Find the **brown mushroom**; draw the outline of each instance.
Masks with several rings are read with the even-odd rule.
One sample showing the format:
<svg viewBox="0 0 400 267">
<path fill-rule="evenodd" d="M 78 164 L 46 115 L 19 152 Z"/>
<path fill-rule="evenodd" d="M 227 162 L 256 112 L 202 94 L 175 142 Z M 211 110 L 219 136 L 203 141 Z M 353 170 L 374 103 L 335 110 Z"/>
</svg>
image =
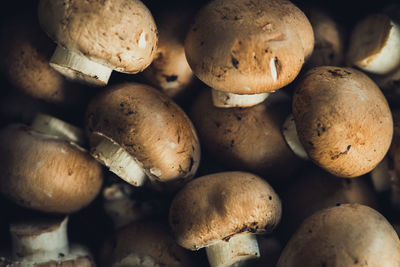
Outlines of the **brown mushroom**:
<svg viewBox="0 0 400 267">
<path fill-rule="evenodd" d="M 176 99 L 186 94 L 192 89 L 195 79 L 195 77 L 185 57 L 184 44 L 184 39 L 189 23 L 192 18 L 193 7 L 176 7 L 172 4 L 172 8 L 164 8 L 156 19 L 159 30 L 159 39 L 156 56 L 151 65 L 142 72 L 143 76 L 148 83 L 161 90 L 170 97 Z"/>
<path fill-rule="evenodd" d="M 371 208 L 358 204 L 346 204 L 337 207 L 329 208 L 317 212 L 305 220 L 299 229 L 286 246 L 282 253 L 278 262 L 277 267 L 293 267 L 297 266 L 301 267 L 306 266 L 312 267 L 331 266 L 379 266 L 386 267 L 398 266 L 400 261 L 400 241 L 395 231 L 388 221 L 378 212 Z"/>
<path fill-rule="evenodd" d="M 388 150 L 392 139 L 393 131 L 393 122 L 391 113 L 387 102 L 381 91 L 372 80 L 359 71 L 350 68 L 330 67 L 318 67 L 307 72 L 297 86 L 293 98 L 292 111 L 296 130 L 301 143 L 311 160 L 327 171 L 337 176 L 350 178 L 360 176 L 369 172 L 377 166 Z M 296 151 L 296 145 L 291 147 Z"/>
<path fill-rule="evenodd" d="M 49 133 L 38 118 L 33 128 L 20 124 L 12 124 L 0 130 L 0 169 L 2 169 L 0 192 L 6 197 L 21 206 L 45 212 L 60 213 L 69 213 L 74 212 L 88 205 L 99 193 L 102 183 L 102 170 L 99 164 L 81 147 L 66 136 L 70 135 L 75 136 L 70 132 L 66 135 L 58 134 L 56 130 Z M 73 126 L 60 127 L 66 129 L 66 133 L 76 130 Z M 44 116 L 45 120 L 49 117 Z"/>
<path fill-rule="evenodd" d="M 206 247 L 208 259 L 211 266 L 230 266 L 237 262 L 261 257 L 255 235 L 272 231 L 280 221 L 281 213 L 281 203 L 279 197 L 267 182 L 254 174 L 242 172 L 222 172 L 197 178 L 186 185 L 174 198 L 170 207 L 169 222 L 173 233 L 179 245 L 191 250 L 196 250 Z"/>
<path fill-rule="evenodd" d="M 49 62 L 54 45 L 51 41 L 41 30 L 34 10 L 28 10 L 32 12 L 19 12 L 4 24 L 0 33 L 1 37 L 4 41 L 0 43 L 0 65 L 1 71 L 12 85 L 20 91 L 34 99 L 38 99 L 61 106 L 65 106 L 82 105 L 86 99 L 86 92 L 82 86 L 69 82 L 61 75 L 49 66 Z"/>
<path fill-rule="evenodd" d="M 305 219 L 317 211 L 320 210 L 342 204 L 351 203 L 357 203 L 369 206 L 373 208 L 377 208 L 377 199 L 372 187 L 366 182 L 365 177 L 361 177 L 353 179 L 345 179 L 334 176 L 326 172 L 315 166 L 309 168 L 292 184 L 287 188 L 285 193 L 282 198 L 284 212 L 280 228 L 280 232 L 286 237 L 290 237 Z"/>
<path fill-rule="evenodd" d="M 252 1 L 236 0 L 218 0 L 210 2 L 199 11 L 187 35 L 185 42 L 185 51 L 188 62 L 196 76 L 213 89 L 213 103 L 219 107 L 240 107 L 252 106 L 265 100 L 269 93 L 277 90 L 292 82 L 299 72 L 306 58 L 310 57 L 314 44 L 314 38 L 312 28 L 305 15 L 289 1 L 285 0 Z"/>
<path fill-rule="evenodd" d="M 200 139 L 203 146 L 215 160 L 237 170 L 245 170 L 264 175 L 270 179 L 283 178 L 289 178 L 302 163 L 293 153 L 287 145 L 281 133 L 281 127 L 286 117 L 290 112 L 290 98 L 282 92 L 278 92 L 270 97 L 264 102 L 249 108 L 235 108 L 229 109 L 217 108 L 212 104 L 211 95 L 211 91 L 208 89 L 202 91 L 197 97 L 192 106 L 190 115 L 199 134 Z"/>
<path fill-rule="evenodd" d="M 109 267 L 126 266 L 162 266 L 185 267 L 194 266 L 194 262 L 189 253 L 178 245 L 173 239 L 167 228 L 162 224 L 150 221 L 142 221 L 133 223 L 117 231 L 112 237 L 107 240 L 100 251 L 99 258 L 99 266 Z"/>
<path fill-rule="evenodd" d="M 122 1 L 118 0 L 106 1 L 85 1 L 75 0 L 71 1 L 59 0 L 40 0 L 39 5 L 39 21 L 44 30 L 58 45 L 50 62 L 51 66 L 65 76 L 74 80 L 78 80 L 95 85 L 106 85 L 111 74 L 112 70 L 132 74 L 140 72 L 150 64 L 156 52 L 157 36 L 157 29 L 153 18 L 150 12 L 140 0 Z"/>
<path fill-rule="evenodd" d="M 169 98 L 159 91 L 149 86 L 135 83 L 124 83 L 109 87 L 93 99 L 87 110 L 87 121 L 86 125 L 91 147 L 91 154 L 99 161 L 120 177 L 132 185 L 142 186 L 148 177 L 155 186 L 167 187 L 180 185 L 193 177 L 199 165 L 200 155 L 200 148 L 196 132 L 191 122 L 185 113 Z"/>
<path fill-rule="evenodd" d="M 68 217 L 61 219 L 57 219 L 37 220 L 11 224 L 10 230 L 12 241 L 12 250 L 11 257 L 5 258 L 0 258 L 0 266 L 34 266 L 47 267 L 56 266 L 65 267 L 70 266 L 87 267 L 96 266 L 88 250 L 82 246 L 76 245 L 69 246 L 67 231 L 67 227 Z"/>
</svg>

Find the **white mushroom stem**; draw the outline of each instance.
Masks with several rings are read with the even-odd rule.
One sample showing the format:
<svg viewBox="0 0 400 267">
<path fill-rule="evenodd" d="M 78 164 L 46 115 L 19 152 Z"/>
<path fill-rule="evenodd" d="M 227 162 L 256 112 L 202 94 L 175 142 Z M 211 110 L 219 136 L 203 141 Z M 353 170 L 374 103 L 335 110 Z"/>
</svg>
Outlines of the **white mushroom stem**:
<svg viewBox="0 0 400 267">
<path fill-rule="evenodd" d="M 56 136 L 63 140 L 70 141 L 78 144 L 83 146 L 85 140 L 83 131 L 79 128 L 49 115 L 38 113 L 35 117 L 33 121 L 31 126 L 34 130 L 50 135 Z"/>
<path fill-rule="evenodd" d="M 67 233 L 67 228 L 68 216 L 61 223 L 59 222 L 55 224 L 48 224 L 43 227 L 43 225 L 31 224 L 27 223 L 10 225 L 10 229 L 12 241 L 12 256 L 14 260 L 19 260 L 41 262 L 51 259 L 57 259 L 61 256 L 69 254 L 69 247 Z"/>
<path fill-rule="evenodd" d="M 249 233 L 243 233 L 232 237 L 227 241 L 220 241 L 213 245 L 206 247 L 206 251 L 209 263 L 211 267 L 221 267 L 230 266 L 238 262 L 252 259 L 259 258 L 260 256 L 259 248 L 255 234 Z"/>
<path fill-rule="evenodd" d="M 136 186 L 142 186 L 147 179 L 147 177 L 139 163 L 136 160 L 136 159 L 117 143 L 111 139 L 102 134 L 98 132 L 94 132 L 93 135 L 95 135 L 96 143 L 91 143 L 91 153 L 94 158 L 102 164 L 108 167 L 110 171 L 114 173 L 121 178 L 130 184 Z"/>
<path fill-rule="evenodd" d="M 244 107 L 250 107 L 258 104 L 261 103 L 268 97 L 269 93 L 253 94 L 235 94 L 227 92 L 220 91 L 213 89 L 212 90 L 212 97 L 213 103 L 215 107 L 223 108 Z"/>
<path fill-rule="evenodd" d="M 84 83 L 95 86 L 103 86 L 107 85 L 109 79 L 112 72 L 112 69 L 106 66 L 88 59 L 88 58 L 77 53 L 66 49 L 58 45 L 50 61 L 50 66 L 70 80 L 83 82 Z"/>
<path fill-rule="evenodd" d="M 389 19 L 389 17 L 382 15 L 371 15 L 364 20 L 355 28 L 350 42 L 349 57 L 351 61 L 350 63 L 355 65 L 366 71 L 377 74 L 386 74 L 396 69 L 400 64 L 400 26 Z"/>
<path fill-rule="evenodd" d="M 309 158 L 305 150 L 298 137 L 297 131 L 293 115 L 291 113 L 286 119 L 283 125 L 282 130 L 283 135 L 288 145 L 294 153 L 296 155 L 301 158 L 305 160 L 308 160 Z"/>
<path fill-rule="evenodd" d="M 370 174 L 372 182 L 376 192 L 381 193 L 385 191 L 390 190 L 391 184 L 391 180 L 389 171 L 388 160 L 387 155 L 371 172 Z"/>
</svg>

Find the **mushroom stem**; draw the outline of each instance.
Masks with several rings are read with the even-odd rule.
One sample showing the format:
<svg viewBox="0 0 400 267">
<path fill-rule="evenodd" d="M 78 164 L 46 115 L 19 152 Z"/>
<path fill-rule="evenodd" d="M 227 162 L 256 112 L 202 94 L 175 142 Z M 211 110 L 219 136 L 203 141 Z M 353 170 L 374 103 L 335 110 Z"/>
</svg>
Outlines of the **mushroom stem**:
<svg viewBox="0 0 400 267">
<path fill-rule="evenodd" d="M 65 49 L 58 45 L 50 61 L 50 66 L 70 80 L 83 82 L 84 83 L 95 86 L 103 86 L 107 85 L 110 76 L 112 72 L 112 69 L 106 66 L 99 63 L 93 61 L 75 52 Z"/>
<path fill-rule="evenodd" d="M 398 48 L 400 45 L 400 26 L 396 23 L 390 20 L 389 17 L 381 15 L 374 15 L 367 18 L 358 25 L 352 35 L 349 53 L 350 63 L 354 64 L 364 70 L 376 74 L 385 74 L 394 70 L 400 63 L 400 51 Z"/>
<path fill-rule="evenodd" d="M 245 233 L 243 234 L 235 235 L 228 240 L 230 241 L 224 241 L 222 240 L 213 245 L 206 248 L 207 257 L 211 267 L 219 267 L 230 266 L 236 263 L 241 261 L 259 258 L 260 256 L 259 248 L 255 234 L 249 233 Z"/>
<path fill-rule="evenodd" d="M 372 182 L 376 192 L 381 193 L 390 189 L 391 185 L 390 178 L 390 173 L 389 168 L 388 157 L 386 156 L 371 172 L 370 174 Z"/>
<path fill-rule="evenodd" d="M 286 142 L 295 155 L 305 160 L 308 160 L 309 158 L 305 150 L 298 137 L 298 136 L 295 123 L 294 118 L 292 114 L 290 114 L 286 119 L 284 123 L 282 128 L 282 132 Z"/>
<path fill-rule="evenodd" d="M 258 104 L 262 102 L 268 97 L 269 93 L 251 94 L 235 94 L 227 92 L 220 91 L 213 89 L 212 90 L 212 98 L 214 106 L 221 108 L 244 107 L 250 107 Z"/>
<path fill-rule="evenodd" d="M 67 255 L 69 252 L 69 247 L 67 233 L 67 228 L 68 216 L 64 220 L 53 223 L 47 223 L 35 224 L 31 223 L 11 224 L 10 228 L 12 243 L 12 256 L 14 260 L 23 260 L 40 262 L 41 260 L 58 259 L 60 255 Z"/>
<path fill-rule="evenodd" d="M 97 138 L 93 138 L 94 142 L 92 142 L 91 147 L 91 155 L 98 161 L 109 168 L 109 170 L 130 184 L 136 186 L 142 186 L 147 179 L 147 177 L 142 168 L 133 156 L 130 155 L 127 151 L 114 141 L 110 138 L 98 132 L 94 132 L 93 135 Z"/>
<path fill-rule="evenodd" d="M 73 142 L 83 146 L 85 140 L 83 131 L 79 128 L 49 115 L 38 113 L 35 117 L 33 121 L 31 126 L 34 130 L 50 135 L 56 136 L 64 140 Z"/>
</svg>

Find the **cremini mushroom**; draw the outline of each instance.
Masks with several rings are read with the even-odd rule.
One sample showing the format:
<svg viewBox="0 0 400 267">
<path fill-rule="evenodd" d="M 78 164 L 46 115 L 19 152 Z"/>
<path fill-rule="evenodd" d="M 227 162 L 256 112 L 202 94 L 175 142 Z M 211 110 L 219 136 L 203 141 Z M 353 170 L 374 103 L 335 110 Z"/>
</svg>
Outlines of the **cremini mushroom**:
<svg viewBox="0 0 400 267">
<path fill-rule="evenodd" d="M 0 131 L 0 169 L 2 170 L 0 191 L 4 196 L 21 206 L 45 212 L 58 213 L 70 213 L 81 209 L 89 204 L 99 193 L 102 183 L 102 170 L 100 165 L 81 147 L 76 143 L 84 140 L 76 140 L 83 134 L 78 128 L 45 115 L 39 115 L 31 127 L 21 124 L 11 124 Z"/>
<path fill-rule="evenodd" d="M 363 176 L 353 179 L 345 179 L 336 177 L 329 173 L 322 170 L 316 166 L 309 166 L 292 184 L 288 186 L 282 196 L 283 208 L 284 212 L 281 225 L 279 230 L 285 238 L 289 238 L 297 229 L 303 221 L 305 219 L 318 211 L 329 207 L 333 207 L 340 204 L 357 203 L 369 206 L 373 208 L 377 208 L 377 198 L 373 189 Z"/>
<path fill-rule="evenodd" d="M 346 204 L 335 207 L 325 209 L 315 213 L 304 221 L 298 230 L 292 237 L 283 251 L 278 262 L 277 267 L 300 267 L 307 266 L 311 267 L 332 266 L 378 266 L 387 267 L 398 266 L 400 261 L 400 241 L 395 231 L 388 221 L 377 211 L 369 207 L 358 204 Z"/>
<path fill-rule="evenodd" d="M 286 117 L 290 112 L 290 99 L 288 95 L 280 91 L 274 94 L 262 103 L 248 108 L 233 108 L 229 109 L 217 108 L 212 104 L 211 95 L 211 90 L 208 88 L 201 91 L 193 103 L 190 115 L 199 134 L 200 141 L 203 146 L 210 154 L 217 161 L 232 169 L 251 171 L 267 177 L 271 180 L 279 178 L 289 178 L 301 165 L 302 161 L 297 158 L 287 145 L 281 133 L 281 127 Z"/>
<path fill-rule="evenodd" d="M 79 80 L 94 85 L 105 86 L 113 70 L 132 74 L 140 72 L 150 64 L 156 52 L 157 36 L 157 30 L 153 17 L 145 5 L 140 0 L 123 1 L 119 0 L 105 1 L 98 0 L 92 1 L 40 0 L 38 12 L 40 24 L 44 30 L 58 45 L 50 61 L 51 66 L 65 76 L 73 80 Z"/>
<path fill-rule="evenodd" d="M 185 51 L 188 62 L 197 77 L 212 88 L 213 102 L 217 107 L 243 107 L 255 105 L 265 100 L 269 93 L 278 90 L 293 81 L 299 72 L 306 58 L 311 55 L 314 44 L 314 38 L 312 28 L 308 20 L 301 10 L 287 0 L 247 1 L 241 0 L 219 0 L 210 2 L 199 11 L 185 39 Z"/>
<path fill-rule="evenodd" d="M 343 64 L 344 56 L 344 34 L 340 26 L 336 22 L 325 10 L 317 8 L 308 8 L 305 12 L 313 28 L 315 43 L 313 52 L 306 64 L 307 69 L 319 66 L 339 66 Z"/>
<path fill-rule="evenodd" d="M 272 231 L 280 221 L 281 213 L 281 203 L 279 197 L 267 182 L 254 174 L 243 172 L 222 172 L 201 177 L 189 182 L 174 198 L 170 207 L 169 220 L 170 226 L 178 244 L 190 250 L 199 250 L 205 246 L 210 266 L 230 266 L 237 262 L 243 261 L 260 257 L 260 252 L 255 235 Z"/>
<path fill-rule="evenodd" d="M 168 97 L 161 92 L 149 86 L 135 83 L 124 83 L 109 87 L 93 99 L 88 108 L 86 127 L 90 142 L 91 153 L 98 161 L 107 166 L 110 170 L 129 183 L 136 186 L 142 186 L 148 177 L 155 187 L 159 186 L 172 187 L 180 185 L 193 177 L 199 165 L 200 155 L 200 147 L 195 129 L 186 114 Z"/>
<path fill-rule="evenodd" d="M 99 259 L 99 266 L 109 267 L 126 266 L 162 266 L 185 267 L 195 266 L 194 261 L 190 253 L 178 245 L 174 240 L 167 227 L 160 223 L 152 221 L 134 222 L 117 231 L 113 236 L 108 239 L 100 250 Z"/>
<path fill-rule="evenodd" d="M 400 66 L 400 49 L 397 48 L 400 46 L 400 26 L 398 21 L 394 21 L 387 14 L 381 13 L 376 13 L 368 16 L 359 22 L 352 31 L 350 38 L 347 56 L 347 61 L 349 65 L 356 66 L 368 72 L 379 74 L 386 74 L 394 70 Z"/>
<path fill-rule="evenodd" d="M 34 220 L 11 224 L 10 229 L 12 244 L 11 256 L 0 258 L 0 266 L 39 266 L 43 267 L 60 266 L 74 266 L 83 267 L 96 266 L 92 258 L 89 251 L 84 247 L 77 245 L 70 246 L 68 241 L 67 228 L 68 217 L 61 219 L 48 219 Z"/>
<path fill-rule="evenodd" d="M 173 6 L 162 9 L 159 15 L 155 15 L 156 20 L 159 32 L 159 41 L 157 47 L 157 52 L 155 58 L 150 66 L 144 70 L 142 74 L 146 82 L 161 90 L 170 97 L 176 99 L 188 94 L 194 85 L 195 77 L 185 57 L 184 44 L 184 38 L 191 20 L 194 12 L 192 7 L 182 6 L 178 6 L 171 4 Z"/>
<path fill-rule="evenodd" d="M 27 11 L 18 12 L 3 24 L 0 33 L 1 39 L 5 41 L 0 43 L 0 68 L 2 73 L 12 86 L 27 95 L 35 99 L 38 99 L 64 107 L 75 107 L 83 104 L 86 99 L 86 90 L 80 85 L 69 82 L 61 75 L 48 65 L 54 46 L 52 42 L 41 30 L 34 10 L 33 8 Z"/>
<path fill-rule="evenodd" d="M 369 172 L 382 160 L 389 148 L 393 133 L 393 122 L 391 112 L 387 102 L 381 91 L 371 79 L 361 72 L 351 68 L 329 67 L 317 67 L 306 73 L 297 86 L 293 95 L 292 112 L 295 119 L 291 121 L 293 127 L 285 127 L 298 133 L 292 134 L 288 131 L 284 132 L 285 137 L 290 147 L 295 151 L 302 147 L 312 161 L 327 171 L 337 176 L 350 178 L 360 176 Z M 293 136 L 298 136 L 300 142 L 293 142 Z"/>
</svg>

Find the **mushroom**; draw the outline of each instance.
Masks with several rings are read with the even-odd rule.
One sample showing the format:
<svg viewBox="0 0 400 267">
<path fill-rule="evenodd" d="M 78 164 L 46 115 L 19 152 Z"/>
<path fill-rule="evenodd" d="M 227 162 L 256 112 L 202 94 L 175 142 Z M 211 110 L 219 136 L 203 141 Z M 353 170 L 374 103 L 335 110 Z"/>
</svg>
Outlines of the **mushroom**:
<svg viewBox="0 0 400 267">
<path fill-rule="evenodd" d="M 83 104 L 86 99 L 86 89 L 81 86 L 69 82 L 61 75 L 49 66 L 49 62 L 54 45 L 51 41 L 41 30 L 33 9 L 28 12 L 18 12 L 3 24 L 0 34 L 3 41 L 0 44 L 0 69 L 9 83 L 21 92 L 35 99 L 39 99 L 59 106 L 72 108 Z"/>
<path fill-rule="evenodd" d="M 377 211 L 369 207 L 358 204 L 347 204 L 339 206 L 325 209 L 315 213 L 304 221 L 298 230 L 292 237 L 283 251 L 278 262 L 277 267 L 284 267 L 307 266 L 311 267 L 330 266 L 351 266 L 355 265 L 368 266 L 379 266 L 386 267 L 398 266 L 400 259 L 400 241 L 395 231 L 388 221 Z"/>
<path fill-rule="evenodd" d="M 292 111 L 295 125 L 284 129 L 284 135 L 289 145 L 295 151 L 302 147 L 313 162 L 336 176 L 349 178 L 360 176 L 369 172 L 377 166 L 388 150 L 392 139 L 393 131 L 393 119 L 387 101 L 380 90 L 373 81 L 361 72 L 351 68 L 329 67 L 318 67 L 307 72 L 297 86 L 293 98 Z M 299 143 L 293 142 L 292 136 L 298 135 Z M 298 133 L 291 134 L 286 129 L 292 129 Z"/>
<path fill-rule="evenodd" d="M 290 237 L 305 219 L 317 211 L 320 210 L 342 204 L 351 203 L 357 203 L 369 206 L 373 208 L 377 208 L 377 199 L 374 190 L 367 182 L 364 177 L 360 177 L 353 179 L 345 179 L 334 176 L 326 172 L 315 166 L 310 166 L 303 174 L 299 176 L 297 180 L 288 187 L 282 198 L 284 212 L 280 228 L 280 232 L 286 237 Z"/>
<path fill-rule="evenodd" d="M 400 26 L 397 22 L 393 20 L 387 15 L 383 13 L 379 13 L 368 16 L 359 22 L 353 30 L 351 34 L 347 56 L 348 64 L 356 66 L 368 72 L 383 75 L 393 71 L 400 66 L 400 49 L 398 49 L 400 42 Z"/>
<path fill-rule="evenodd" d="M 184 44 L 184 37 L 188 29 L 188 24 L 192 18 L 193 12 L 192 7 L 175 7 L 174 5 L 170 8 L 162 9 L 158 18 L 156 15 L 156 20 L 159 27 L 159 39 L 157 51 L 155 58 L 150 66 L 142 72 L 143 76 L 146 82 L 161 90 L 170 97 L 176 99 L 188 93 L 193 87 L 195 77 L 185 57 Z"/>
<path fill-rule="evenodd" d="M 81 267 L 96 266 L 88 250 L 82 246 L 76 245 L 69 246 L 67 231 L 67 227 L 68 217 L 61 219 L 57 219 L 37 220 L 11 224 L 10 229 L 12 244 L 12 250 L 11 257 L 5 258 L 0 258 L 0 266 L 11 266 L 39 266 L 43 267 L 60 266 L 76 266 Z"/>
<path fill-rule="evenodd" d="M 154 187 L 163 188 L 178 186 L 193 177 L 199 165 L 200 155 L 200 147 L 195 129 L 186 114 L 169 98 L 159 91 L 149 86 L 135 83 L 122 83 L 108 88 L 93 99 L 88 108 L 86 116 L 87 120 L 86 127 L 90 142 L 91 154 L 100 162 L 105 165 L 114 173 L 129 183 L 136 186 L 142 186 L 149 177 Z"/>
<path fill-rule="evenodd" d="M 40 0 L 38 12 L 40 24 L 44 30 L 58 45 L 50 61 L 51 66 L 69 79 L 81 81 L 89 84 L 101 86 L 106 85 L 111 74 L 112 70 L 132 74 L 140 72 L 150 64 L 156 52 L 157 38 L 157 29 L 153 18 L 150 12 L 140 0 L 122 1 L 115 0 L 109 1 L 85 1 L 75 0 L 71 1 L 61 0 Z"/>
<path fill-rule="evenodd" d="M 77 211 L 88 205 L 99 193 L 102 183 L 102 170 L 99 164 L 81 147 L 67 136 L 74 136 L 71 132 L 77 129 L 65 123 L 64 127 L 57 126 L 58 130 L 67 128 L 66 134 L 57 134 L 57 130 L 47 131 L 40 121 L 49 119 L 45 116 L 39 116 L 32 128 L 22 124 L 12 124 L 0 130 L 0 168 L 3 173 L 0 177 L 0 192 L 6 197 L 21 206 L 39 211 L 55 213 L 69 213 Z M 82 135 L 77 133 L 76 137 Z"/>
<path fill-rule="evenodd" d="M 196 128 L 198 131 L 201 143 L 214 159 L 232 168 L 254 172 L 268 177 L 272 180 L 274 178 L 288 178 L 299 168 L 302 162 L 293 153 L 287 145 L 281 133 L 281 126 L 290 111 L 290 99 L 286 94 L 280 91 L 271 96 L 264 102 L 249 108 L 234 108 L 228 109 L 218 108 L 213 105 L 211 99 L 211 92 L 208 87 L 207 90 L 202 90 L 193 104 L 190 115 Z"/>
<path fill-rule="evenodd" d="M 116 232 L 112 237 L 108 239 L 100 250 L 99 259 L 99 266 L 109 267 L 126 266 L 163 266 L 184 267 L 195 266 L 194 262 L 190 255 L 187 251 L 176 244 L 168 230 L 164 225 L 156 222 L 147 221 L 132 223 Z"/>
<path fill-rule="evenodd" d="M 318 8 L 311 8 L 306 11 L 306 14 L 312 26 L 314 34 L 315 43 L 313 52 L 310 58 L 306 63 L 307 68 L 311 68 L 319 66 L 338 66 L 343 63 L 344 55 L 344 35 L 342 30 L 332 17 L 327 13 L 323 10 Z"/>
<path fill-rule="evenodd" d="M 210 266 L 230 266 L 237 262 L 261 257 L 255 235 L 272 231 L 280 221 L 281 213 L 281 203 L 279 197 L 267 182 L 254 174 L 243 172 L 222 172 L 201 177 L 189 182 L 174 198 L 170 208 L 169 221 L 172 232 L 179 245 L 191 250 L 199 250 L 205 246 Z"/>
<path fill-rule="evenodd" d="M 188 62 L 196 76 L 213 89 L 212 93 L 214 105 L 218 107 L 245 107 L 257 104 L 265 100 L 269 93 L 278 90 L 293 81 L 298 74 L 304 62 L 312 53 L 314 42 L 312 27 L 304 14 L 290 2 L 286 0 L 251 1 L 237 0 L 218 0 L 210 2 L 199 11 L 185 39 L 185 51 Z"/>
</svg>

